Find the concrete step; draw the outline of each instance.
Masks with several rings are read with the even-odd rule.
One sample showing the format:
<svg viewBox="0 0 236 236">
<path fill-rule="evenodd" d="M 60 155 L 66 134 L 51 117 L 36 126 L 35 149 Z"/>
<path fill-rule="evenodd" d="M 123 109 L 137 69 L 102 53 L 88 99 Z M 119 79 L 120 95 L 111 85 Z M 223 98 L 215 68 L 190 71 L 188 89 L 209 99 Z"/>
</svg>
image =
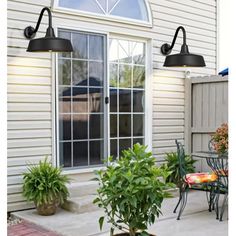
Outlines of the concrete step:
<svg viewBox="0 0 236 236">
<path fill-rule="evenodd" d="M 98 187 L 98 182 L 96 181 L 87 181 L 85 182 L 77 182 L 71 183 L 67 185 L 69 193 L 70 193 L 70 198 L 82 197 L 85 196 L 89 195 L 96 194 L 96 191 Z"/>
<path fill-rule="evenodd" d="M 62 208 L 68 211 L 79 214 L 88 212 L 95 211 L 99 209 L 97 206 L 98 205 L 93 204 L 93 201 L 96 197 L 95 193 L 94 195 L 88 195 L 80 197 L 76 197 L 68 198 L 66 202 L 63 204 Z"/>
</svg>

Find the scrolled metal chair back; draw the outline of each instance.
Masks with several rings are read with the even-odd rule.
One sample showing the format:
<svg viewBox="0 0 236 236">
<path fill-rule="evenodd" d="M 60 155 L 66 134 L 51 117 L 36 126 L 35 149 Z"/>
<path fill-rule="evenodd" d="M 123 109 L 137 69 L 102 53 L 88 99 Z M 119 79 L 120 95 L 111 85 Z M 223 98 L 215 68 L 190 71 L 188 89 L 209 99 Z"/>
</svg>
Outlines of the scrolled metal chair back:
<svg viewBox="0 0 236 236">
<path fill-rule="evenodd" d="M 185 161 L 185 153 L 184 148 L 182 144 L 183 143 L 181 143 L 176 140 L 175 141 L 177 148 L 177 154 L 179 162 L 179 170 L 181 178 L 184 179 L 184 178 L 187 173 L 186 174 Z"/>
</svg>

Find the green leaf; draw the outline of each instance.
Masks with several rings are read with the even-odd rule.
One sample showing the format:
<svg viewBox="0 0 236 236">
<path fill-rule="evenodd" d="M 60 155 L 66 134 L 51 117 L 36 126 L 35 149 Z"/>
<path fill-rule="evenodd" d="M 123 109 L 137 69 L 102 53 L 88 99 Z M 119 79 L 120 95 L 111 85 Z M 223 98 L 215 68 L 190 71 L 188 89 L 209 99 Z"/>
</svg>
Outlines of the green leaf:
<svg viewBox="0 0 236 236">
<path fill-rule="evenodd" d="M 104 220 L 104 216 L 99 218 L 99 222 L 100 230 L 102 230 Z"/>
<path fill-rule="evenodd" d="M 144 231 L 140 233 L 140 236 L 149 236 L 149 234 L 145 231 Z"/>
</svg>

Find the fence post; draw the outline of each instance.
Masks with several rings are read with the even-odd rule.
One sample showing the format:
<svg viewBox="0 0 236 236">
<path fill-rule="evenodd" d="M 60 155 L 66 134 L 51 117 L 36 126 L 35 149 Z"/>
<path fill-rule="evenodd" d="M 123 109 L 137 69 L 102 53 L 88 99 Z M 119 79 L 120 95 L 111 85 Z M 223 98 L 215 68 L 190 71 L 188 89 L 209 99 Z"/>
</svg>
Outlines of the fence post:
<svg viewBox="0 0 236 236">
<path fill-rule="evenodd" d="M 186 71 L 185 74 L 185 111 L 184 120 L 185 118 L 184 127 L 184 137 L 186 154 L 191 154 L 191 142 L 192 144 L 191 137 L 191 99 L 192 87 L 190 75 L 190 71 Z"/>
</svg>

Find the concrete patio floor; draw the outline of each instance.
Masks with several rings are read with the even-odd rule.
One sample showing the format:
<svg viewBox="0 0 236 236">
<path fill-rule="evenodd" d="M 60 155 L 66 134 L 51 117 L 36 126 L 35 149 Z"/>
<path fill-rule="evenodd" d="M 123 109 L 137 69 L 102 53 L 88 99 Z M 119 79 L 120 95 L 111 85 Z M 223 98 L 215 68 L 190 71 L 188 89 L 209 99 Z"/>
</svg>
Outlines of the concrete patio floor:
<svg viewBox="0 0 236 236">
<path fill-rule="evenodd" d="M 219 236 L 228 236 L 228 231 L 227 208 L 224 215 L 223 221 L 219 222 L 215 217 L 215 212 L 208 212 L 208 207 L 205 192 L 195 191 L 189 193 L 188 200 L 185 210 L 182 215 L 181 220 L 177 221 L 176 219 L 177 215 L 172 212 L 179 198 L 166 199 L 162 206 L 163 215 L 156 221 L 156 223 L 149 228 L 149 232 L 159 236 L 168 236 L 172 235 L 179 236 L 212 236 L 210 235 Z M 97 211 L 81 214 L 75 214 L 61 209 L 53 216 L 38 216 L 35 210 L 30 210 L 12 213 L 13 215 L 20 218 L 36 224 L 65 236 L 109 236 L 109 224 L 104 224 L 103 231 L 99 231 L 98 218 L 103 215 L 103 211 Z"/>
</svg>

